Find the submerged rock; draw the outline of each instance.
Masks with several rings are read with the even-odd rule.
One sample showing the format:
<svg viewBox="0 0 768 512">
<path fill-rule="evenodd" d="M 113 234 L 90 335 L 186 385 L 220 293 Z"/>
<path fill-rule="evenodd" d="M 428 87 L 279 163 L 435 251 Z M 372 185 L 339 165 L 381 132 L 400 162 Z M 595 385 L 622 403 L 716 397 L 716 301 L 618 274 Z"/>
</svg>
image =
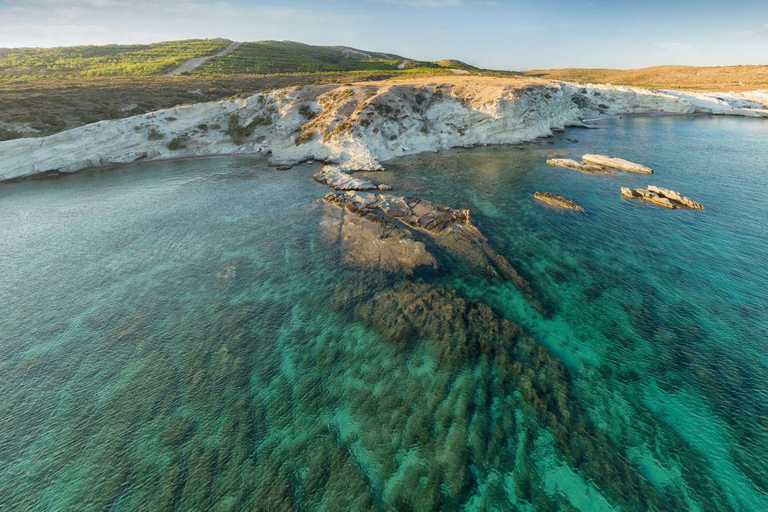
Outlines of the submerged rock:
<svg viewBox="0 0 768 512">
<path fill-rule="evenodd" d="M 422 457 L 419 468 L 436 467 L 434 476 L 412 478 L 399 486 L 411 495 L 415 486 L 419 493 L 410 503 L 428 504 L 418 507 L 424 510 L 462 509 L 458 501 L 476 481 L 498 471 L 529 472 L 523 456 L 529 446 L 541 447 L 543 440 L 524 442 L 516 441 L 526 437 L 524 423 L 514 419 L 528 413 L 535 419 L 536 429 L 546 429 L 552 433 L 552 442 L 565 462 L 624 510 L 669 510 L 664 497 L 623 454 L 623 449 L 574 401 L 572 378 L 561 361 L 527 334 L 520 326 L 500 316 L 487 305 L 462 296 L 454 290 L 405 281 L 376 294 L 356 307 L 356 318 L 376 332 L 398 357 L 408 357 L 413 353 L 429 360 L 429 393 L 403 400 L 409 409 L 403 420 L 404 428 L 390 427 L 386 432 Z M 544 486 L 535 480 L 532 485 L 514 485 L 510 492 L 533 502 Z M 390 392 L 372 402 L 380 409 L 382 403 L 398 393 Z M 543 502 L 533 510 L 561 510 Z M 398 418 L 393 404 L 385 417 Z M 429 488 L 421 489 L 430 479 L 435 481 Z M 432 407 L 422 404 L 434 399 Z M 446 380 L 445 373 L 456 377 Z M 525 477 L 515 476 L 518 483 Z"/>
<path fill-rule="evenodd" d="M 321 171 L 313 176 L 314 180 L 324 184 L 336 190 L 356 190 L 360 191 L 375 190 L 382 190 L 386 189 L 387 185 L 377 185 L 367 180 L 353 177 L 342 171 L 337 166 L 325 166 Z"/>
<path fill-rule="evenodd" d="M 704 210 L 704 206 L 674 191 L 650 185 L 645 189 L 632 189 L 625 187 L 620 188 L 622 197 L 629 198 L 642 199 L 657 205 L 672 209 L 676 209 L 683 207 Z"/>
<path fill-rule="evenodd" d="M 547 192 L 537 192 L 533 195 L 536 199 L 549 205 L 561 208 L 579 211 L 585 211 L 582 207 L 573 201 L 555 194 Z"/>
<path fill-rule="evenodd" d="M 604 174 L 611 174 L 611 172 L 598 165 L 580 162 L 572 159 L 562 158 L 551 158 L 546 161 L 547 164 L 576 170 L 587 173 Z"/>
<path fill-rule="evenodd" d="M 653 172 L 651 168 L 619 158 L 614 158 L 602 155 L 588 154 L 582 157 L 582 161 L 589 163 L 633 173 L 648 174 L 652 174 Z"/>
</svg>

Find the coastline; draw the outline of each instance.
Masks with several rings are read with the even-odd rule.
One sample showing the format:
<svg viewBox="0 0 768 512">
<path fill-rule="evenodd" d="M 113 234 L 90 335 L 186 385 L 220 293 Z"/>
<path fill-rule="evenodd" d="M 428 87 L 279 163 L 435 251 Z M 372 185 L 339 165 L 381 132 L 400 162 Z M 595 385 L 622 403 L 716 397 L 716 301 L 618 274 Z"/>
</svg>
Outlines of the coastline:
<svg viewBox="0 0 768 512">
<path fill-rule="evenodd" d="M 725 115 L 768 118 L 766 105 L 741 98 L 741 94 L 685 93 L 599 85 L 586 86 L 552 81 L 526 81 L 455 75 L 456 76 L 393 82 L 296 87 L 226 101 L 188 105 L 113 121 L 102 121 L 39 139 L 18 139 L 0 143 L 0 182 L 50 172 L 67 173 L 97 167 L 148 160 L 166 160 L 221 155 L 261 154 L 269 157 L 271 166 L 288 168 L 308 160 L 338 165 L 342 171 L 382 170 L 382 163 L 397 157 L 460 147 L 514 144 L 531 141 L 571 127 L 588 127 L 587 122 L 623 116 L 693 115 Z"/>
</svg>

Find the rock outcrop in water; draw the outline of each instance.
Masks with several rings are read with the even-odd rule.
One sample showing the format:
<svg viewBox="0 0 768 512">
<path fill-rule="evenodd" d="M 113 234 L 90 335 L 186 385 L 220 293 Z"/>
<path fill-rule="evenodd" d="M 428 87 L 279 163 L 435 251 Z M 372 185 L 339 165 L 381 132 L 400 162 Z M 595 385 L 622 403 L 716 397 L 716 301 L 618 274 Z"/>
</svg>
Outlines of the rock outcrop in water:
<svg viewBox="0 0 768 512">
<path fill-rule="evenodd" d="M 588 154 L 582 157 L 583 161 L 595 165 L 617 169 L 623 171 L 644 174 L 652 174 L 653 172 L 651 168 L 619 158 L 614 158 L 602 155 Z"/>
<path fill-rule="evenodd" d="M 500 279 L 511 283 L 521 291 L 534 309 L 544 313 L 544 308 L 528 282 L 520 276 L 508 260 L 494 250 L 484 235 L 470 221 L 469 210 L 461 210 L 434 204 L 424 199 L 403 197 L 392 195 L 349 191 L 345 193 L 328 193 L 323 198 L 323 202 L 343 209 L 346 215 L 326 216 L 323 220 L 324 231 L 334 233 L 339 231 L 339 235 L 330 237 L 331 241 L 340 240 L 342 253 L 345 262 L 350 265 L 411 274 L 419 266 L 436 266 L 436 260 L 416 237 L 421 236 L 432 245 L 466 265 L 487 279 Z M 347 215 L 363 220 L 354 220 Z M 392 249 L 401 246 L 402 250 Z"/>
<path fill-rule="evenodd" d="M 395 224 L 392 220 L 376 212 L 360 208 L 350 201 L 342 201 L 343 196 L 327 195 L 326 202 L 342 207 L 338 209 L 326 204 L 321 222 L 321 230 L 329 243 L 340 243 L 342 259 L 347 266 L 363 268 L 370 268 L 410 275 L 419 267 L 437 267 L 437 261 L 427 250 L 424 244 L 413 239 L 411 233 Z"/>
<path fill-rule="evenodd" d="M 390 190 L 391 187 L 384 185 L 378 185 L 364 179 L 351 176 L 347 173 L 342 171 L 336 166 L 325 166 L 321 171 L 313 176 L 314 180 L 324 184 L 333 189 L 337 190 L 346 191 L 350 190 L 355 191 L 386 190 Z"/>
<path fill-rule="evenodd" d="M 564 158 L 552 158 L 545 161 L 549 165 L 567 168 L 580 171 L 585 173 L 602 174 L 612 174 L 611 172 L 598 165 L 576 161 L 576 160 Z"/>
<path fill-rule="evenodd" d="M 0 142 L 0 181 L 54 171 L 67 172 L 119 163 L 193 156 L 257 154 L 269 155 L 273 164 L 285 168 L 310 159 L 338 164 L 341 170 L 378 170 L 383 161 L 409 154 L 482 144 L 511 144 L 546 136 L 567 126 L 584 126 L 582 119 L 596 116 L 601 110 L 611 114 L 638 114 L 660 112 L 674 114 L 710 113 L 768 118 L 764 105 L 734 94 L 693 93 L 600 85 L 582 85 L 530 79 L 451 76 L 390 82 L 311 86 L 284 89 L 232 100 L 183 106 L 124 119 L 103 121 L 46 137 Z"/>
<path fill-rule="evenodd" d="M 632 189 L 625 187 L 621 188 L 621 197 L 645 200 L 657 205 L 672 209 L 677 209 L 683 207 L 704 210 L 704 206 L 676 192 L 671 190 L 650 185 L 645 189 Z"/>
<path fill-rule="evenodd" d="M 585 211 L 582 207 L 573 201 L 571 200 L 555 194 L 547 192 L 540 192 L 538 191 L 534 193 L 534 197 L 538 200 L 547 204 L 558 208 L 567 209 L 578 211 Z"/>
</svg>

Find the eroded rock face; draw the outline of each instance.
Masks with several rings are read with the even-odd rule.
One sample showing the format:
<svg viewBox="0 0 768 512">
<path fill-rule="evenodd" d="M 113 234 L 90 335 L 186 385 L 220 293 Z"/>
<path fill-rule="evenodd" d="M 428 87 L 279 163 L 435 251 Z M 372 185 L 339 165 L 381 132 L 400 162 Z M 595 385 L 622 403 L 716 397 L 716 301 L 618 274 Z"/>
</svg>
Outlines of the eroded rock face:
<svg viewBox="0 0 768 512">
<path fill-rule="evenodd" d="M 621 197 L 645 200 L 657 205 L 672 209 L 677 209 L 683 207 L 704 210 L 704 206 L 674 191 L 650 185 L 647 189 L 632 189 L 625 187 L 621 188 Z"/>
<path fill-rule="evenodd" d="M 547 160 L 547 164 L 576 170 L 587 173 L 600 174 L 613 174 L 599 165 L 575 161 L 577 160 L 562 158 L 552 158 Z"/>
<path fill-rule="evenodd" d="M 584 211 L 584 209 L 578 204 L 571 200 L 555 194 L 547 192 L 537 192 L 533 195 L 536 199 L 545 203 L 551 206 L 578 211 Z"/>
<path fill-rule="evenodd" d="M 402 197 L 393 195 L 349 191 L 345 193 L 330 193 L 323 197 L 324 203 L 333 204 L 349 213 L 386 226 L 395 226 L 414 236 L 425 236 L 440 249 L 463 263 L 482 276 L 488 279 L 499 279 L 510 282 L 521 291 L 534 309 L 542 313 L 546 310 L 537 297 L 529 283 L 520 275 L 505 257 L 497 253 L 477 227 L 470 222 L 469 210 L 462 210 L 435 204 L 423 199 Z M 369 238 L 359 238 L 347 234 L 347 244 L 341 249 L 357 253 L 369 251 L 357 248 L 357 242 L 367 242 Z M 348 261 L 354 263 L 359 258 L 353 257 Z"/>
<path fill-rule="evenodd" d="M 632 162 L 619 158 L 614 158 L 602 155 L 588 154 L 582 157 L 582 161 L 589 163 L 605 167 L 607 167 L 629 172 L 644 174 L 651 174 L 653 173 L 652 169 L 646 166 Z"/>
</svg>

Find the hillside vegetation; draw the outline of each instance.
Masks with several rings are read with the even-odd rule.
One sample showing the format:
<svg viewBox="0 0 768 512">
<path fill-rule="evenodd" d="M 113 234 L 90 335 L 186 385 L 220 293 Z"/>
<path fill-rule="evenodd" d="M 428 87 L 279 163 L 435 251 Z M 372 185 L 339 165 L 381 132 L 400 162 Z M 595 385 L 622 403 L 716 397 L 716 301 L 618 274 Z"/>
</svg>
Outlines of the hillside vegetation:
<svg viewBox="0 0 768 512">
<path fill-rule="evenodd" d="M 194 40 L 164 42 L 144 45 L 76 46 L 72 47 L 0 49 L 0 78 L 103 76 L 139 76 L 160 75 L 176 67 L 188 59 L 212 55 L 225 48 L 230 41 L 222 39 Z"/>
<path fill-rule="evenodd" d="M 525 75 L 535 77 L 585 83 L 610 83 L 616 85 L 628 85 L 655 88 L 712 91 L 747 91 L 768 88 L 768 64 L 759 66 L 729 66 L 707 67 L 679 66 L 659 66 L 633 70 L 593 69 L 581 69 L 575 68 L 525 71 Z"/>
<path fill-rule="evenodd" d="M 314 72 L 353 71 L 391 71 L 397 69 L 397 64 L 404 59 L 400 56 L 340 47 L 313 46 L 295 42 L 283 41 L 261 41 L 246 43 L 233 52 L 225 56 L 213 58 L 192 72 L 194 74 L 210 75 L 231 74 L 309 73 Z"/>
<path fill-rule="evenodd" d="M 0 79 L 117 76 L 144 76 L 163 75 L 189 59 L 212 56 L 226 48 L 231 41 L 222 39 L 162 42 L 146 45 L 120 45 L 0 49 Z M 273 74 L 362 71 L 396 71 L 400 62 L 407 61 L 409 69 L 452 67 L 451 62 L 462 69 L 471 68 L 457 61 L 425 62 L 407 59 L 398 55 L 341 47 L 316 46 L 287 41 L 260 41 L 245 43 L 229 54 L 211 58 L 188 74 L 211 76 L 251 74 Z"/>
</svg>

